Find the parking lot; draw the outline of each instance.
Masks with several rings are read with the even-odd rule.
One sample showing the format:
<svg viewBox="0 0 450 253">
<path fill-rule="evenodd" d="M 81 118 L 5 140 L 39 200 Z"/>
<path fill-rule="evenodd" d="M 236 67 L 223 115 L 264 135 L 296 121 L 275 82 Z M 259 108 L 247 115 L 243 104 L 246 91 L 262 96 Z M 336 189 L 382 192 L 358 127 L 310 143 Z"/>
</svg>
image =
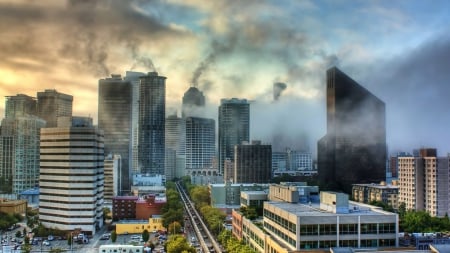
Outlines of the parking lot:
<svg viewBox="0 0 450 253">
<path fill-rule="evenodd" d="M 117 235 L 116 243 L 112 243 L 111 238 L 106 239 L 103 235 L 111 233 L 104 228 L 89 239 L 86 243 L 80 242 L 74 242 L 72 246 L 69 245 L 67 238 L 62 238 L 57 236 L 41 238 L 35 238 L 35 240 L 30 241 L 32 248 L 32 252 L 47 252 L 53 249 L 61 249 L 73 252 L 88 253 L 97 253 L 100 245 L 113 244 L 124 244 L 143 245 L 147 244 L 142 239 L 141 234 L 137 234 Z M 21 245 L 23 244 L 24 237 L 15 238 L 16 231 L 23 231 L 23 226 L 19 226 L 12 230 L 1 233 L 0 236 L 3 246 L 9 246 L 13 249 L 21 249 Z M 163 252 L 163 245 L 167 237 L 158 233 L 150 232 L 150 237 L 149 242 L 152 242 L 155 246 L 155 250 L 152 252 Z M 29 234 L 31 238 L 33 234 Z"/>
</svg>

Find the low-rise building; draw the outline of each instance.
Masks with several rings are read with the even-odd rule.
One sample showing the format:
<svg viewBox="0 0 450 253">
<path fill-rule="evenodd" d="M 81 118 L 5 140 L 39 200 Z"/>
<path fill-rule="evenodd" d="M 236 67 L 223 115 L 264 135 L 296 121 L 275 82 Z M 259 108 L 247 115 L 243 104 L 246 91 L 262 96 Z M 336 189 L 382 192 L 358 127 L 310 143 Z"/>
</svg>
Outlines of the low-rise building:
<svg viewBox="0 0 450 253">
<path fill-rule="evenodd" d="M 135 218 L 138 219 L 146 219 L 155 215 L 161 215 L 162 213 L 162 208 L 166 203 L 166 197 L 161 197 L 154 194 L 150 194 L 141 198 L 136 201 L 136 213 Z"/>
<path fill-rule="evenodd" d="M 112 198 L 112 206 L 113 220 L 115 221 L 127 219 L 136 219 L 136 203 L 139 198 L 136 196 L 117 196 Z"/>
<path fill-rule="evenodd" d="M 379 184 L 353 184 L 352 191 L 352 196 L 355 201 L 363 203 L 370 203 L 374 201 L 382 202 L 394 208 L 394 209 L 398 209 L 398 202 L 399 186 L 396 185 L 396 181 L 393 181 L 393 184 L 386 184 L 384 181 Z"/>
<path fill-rule="evenodd" d="M 162 217 L 159 215 L 153 215 L 153 216 L 146 220 L 122 220 L 117 222 L 116 225 L 116 232 L 118 235 L 125 234 L 142 234 L 145 229 L 149 232 L 151 232 L 157 230 L 157 231 L 161 230 L 165 230 L 162 223 Z"/>
<path fill-rule="evenodd" d="M 25 200 L 16 200 L 0 199 L 0 212 L 6 213 L 8 214 L 12 214 L 16 213 L 25 215 L 27 210 L 27 201 Z"/>
<path fill-rule="evenodd" d="M 233 212 L 233 235 L 239 236 L 256 250 L 260 252 L 286 253 L 307 250 L 328 250 L 333 247 L 347 247 L 361 249 L 391 248 L 398 247 L 398 214 L 384 211 L 380 208 L 348 200 L 348 195 L 342 193 L 328 192 L 320 192 L 320 203 L 310 203 L 306 204 L 277 201 L 268 201 L 264 203 L 263 223 L 250 221 L 244 217 L 239 217 L 239 212 Z"/>
</svg>

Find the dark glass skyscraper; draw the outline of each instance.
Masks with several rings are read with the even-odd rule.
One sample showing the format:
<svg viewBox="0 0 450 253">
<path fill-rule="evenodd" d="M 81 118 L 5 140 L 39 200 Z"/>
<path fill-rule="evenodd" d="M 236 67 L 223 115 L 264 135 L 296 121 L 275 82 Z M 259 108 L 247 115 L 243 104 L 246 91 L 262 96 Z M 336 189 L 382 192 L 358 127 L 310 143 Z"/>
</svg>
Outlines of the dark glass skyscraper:
<svg viewBox="0 0 450 253">
<path fill-rule="evenodd" d="M 158 76 L 158 72 L 151 72 L 146 75 L 140 77 L 139 99 L 139 133 L 138 158 L 139 166 L 141 173 L 152 175 L 164 175 L 165 171 L 165 89 L 165 81 L 166 77 Z"/>
<path fill-rule="evenodd" d="M 341 190 L 349 192 L 353 183 L 366 183 L 385 181 L 386 152 L 385 103 L 338 69 L 334 67 L 327 71 L 327 133 L 318 143 L 318 167 L 319 179 L 322 189 Z"/>
<path fill-rule="evenodd" d="M 234 160 L 234 145 L 240 144 L 244 141 L 249 141 L 250 131 L 250 106 L 246 99 L 241 99 L 234 98 L 230 99 L 222 99 L 218 114 L 219 124 L 218 128 L 219 132 L 218 137 L 219 141 L 218 146 L 218 151 L 219 173 L 224 174 L 224 164 L 227 159 Z"/>
<path fill-rule="evenodd" d="M 129 193 L 131 185 L 130 155 L 131 153 L 131 128 L 132 106 L 132 86 L 130 82 L 124 81 L 120 75 L 111 75 L 113 77 L 99 80 L 98 121 L 98 127 L 104 131 L 104 146 L 105 156 L 110 155 L 121 155 L 122 161 L 120 175 L 120 185 L 123 186 L 119 190 L 119 194 L 125 194 Z"/>
</svg>

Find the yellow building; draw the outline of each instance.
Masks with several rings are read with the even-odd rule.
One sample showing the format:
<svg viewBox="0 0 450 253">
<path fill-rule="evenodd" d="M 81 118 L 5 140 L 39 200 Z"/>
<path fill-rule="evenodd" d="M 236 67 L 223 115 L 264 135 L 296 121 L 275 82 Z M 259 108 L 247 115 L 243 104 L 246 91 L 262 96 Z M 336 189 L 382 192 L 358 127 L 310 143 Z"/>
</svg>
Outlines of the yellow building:
<svg viewBox="0 0 450 253">
<path fill-rule="evenodd" d="M 141 234 L 145 229 L 146 231 L 151 232 L 157 230 L 165 230 L 165 229 L 162 224 L 162 217 L 159 215 L 153 215 L 152 217 L 147 220 L 123 220 L 116 223 L 116 234 L 120 235 L 121 234 Z"/>
<path fill-rule="evenodd" d="M 0 199 L 0 212 L 6 213 L 9 214 L 19 213 L 20 214 L 26 214 L 27 208 L 27 201 L 25 200 L 14 200 Z"/>
</svg>

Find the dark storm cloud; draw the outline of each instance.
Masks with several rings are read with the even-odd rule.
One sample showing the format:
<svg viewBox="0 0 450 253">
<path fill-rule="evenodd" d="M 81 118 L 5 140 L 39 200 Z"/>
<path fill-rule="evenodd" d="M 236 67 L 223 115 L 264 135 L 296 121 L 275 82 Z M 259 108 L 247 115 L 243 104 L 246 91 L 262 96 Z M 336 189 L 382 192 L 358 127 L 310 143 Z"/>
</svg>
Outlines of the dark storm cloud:
<svg viewBox="0 0 450 253">
<path fill-rule="evenodd" d="M 416 48 L 396 57 L 372 67 L 372 71 L 365 78 L 371 89 L 375 90 L 386 103 L 387 111 L 387 135 L 391 151 L 409 151 L 413 148 L 419 148 L 423 146 L 437 147 L 439 153 L 444 154 L 450 151 L 449 138 L 450 117 L 447 112 L 450 107 L 450 100 L 448 96 L 450 92 L 450 77 L 449 73 L 450 59 L 450 37 L 447 33 L 430 39 Z"/>
<path fill-rule="evenodd" d="M 178 36 L 183 36 L 183 32 L 172 29 L 169 25 L 161 23 L 158 17 L 148 15 L 136 5 L 142 1 L 124 1 L 114 0 L 112 1 L 68 1 L 66 5 L 59 5 L 50 1 L 48 5 L 28 4 L 14 4 L 0 3 L 0 19 L 1 35 L 11 38 L 0 41 L 2 50 L 0 56 L 4 59 L 15 57 L 24 57 L 47 64 L 59 62 L 76 71 L 82 71 L 89 72 L 96 77 L 109 75 L 111 68 L 115 71 L 110 54 L 115 54 L 119 48 L 126 48 L 134 64 L 154 69 L 152 60 L 142 52 L 141 46 L 145 40 L 151 41 L 152 36 L 157 36 L 159 41 Z"/>
</svg>

